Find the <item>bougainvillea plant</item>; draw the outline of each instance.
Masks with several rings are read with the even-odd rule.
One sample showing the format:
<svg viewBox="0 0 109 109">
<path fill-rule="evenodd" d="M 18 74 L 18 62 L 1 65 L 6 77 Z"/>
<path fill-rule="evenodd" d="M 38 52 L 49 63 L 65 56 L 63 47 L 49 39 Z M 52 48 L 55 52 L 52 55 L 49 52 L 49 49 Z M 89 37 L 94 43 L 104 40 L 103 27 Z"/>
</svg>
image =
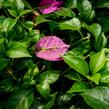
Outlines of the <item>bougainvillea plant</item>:
<svg viewBox="0 0 109 109">
<path fill-rule="evenodd" d="M 109 109 L 109 0 L 0 0 L 0 109 Z"/>
</svg>

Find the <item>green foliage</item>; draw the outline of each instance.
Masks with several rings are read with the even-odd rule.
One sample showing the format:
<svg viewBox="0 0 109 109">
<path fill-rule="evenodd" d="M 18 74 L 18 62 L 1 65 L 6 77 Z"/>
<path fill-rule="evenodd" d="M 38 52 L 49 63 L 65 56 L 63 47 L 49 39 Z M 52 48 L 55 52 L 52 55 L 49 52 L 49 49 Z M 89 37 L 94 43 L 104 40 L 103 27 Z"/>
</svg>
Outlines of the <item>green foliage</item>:
<svg viewBox="0 0 109 109">
<path fill-rule="evenodd" d="M 0 0 L 0 109 L 108 109 L 109 107 L 109 49 L 109 0 L 64 0 L 62 8 L 49 14 L 42 14 L 39 10 L 39 4 L 41 0 Z M 50 36 L 55 35 L 63 40 L 66 44 L 70 45 L 70 47 L 66 54 L 62 56 L 62 60 L 56 62 L 52 61 L 50 62 L 39 58 L 35 56 L 36 49 L 35 44 L 44 36 Z"/>
</svg>

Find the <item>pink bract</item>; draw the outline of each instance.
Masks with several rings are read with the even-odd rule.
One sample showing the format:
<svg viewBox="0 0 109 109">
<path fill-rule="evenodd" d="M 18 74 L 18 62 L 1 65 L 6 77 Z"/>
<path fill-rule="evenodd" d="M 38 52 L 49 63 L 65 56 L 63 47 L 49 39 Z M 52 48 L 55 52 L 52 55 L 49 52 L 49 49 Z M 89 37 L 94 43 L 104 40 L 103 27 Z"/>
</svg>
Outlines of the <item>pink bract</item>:
<svg viewBox="0 0 109 109">
<path fill-rule="evenodd" d="M 50 0 L 42 0 L 39 5 L 39 9 L 42 14 L 48 14 L 60 9 L 60 5 L 61 6 L 63 2 L 62 1 Z"/>
<path fill-rule="evenodd" d="M 36 56 L 43 59 L 51 61 L 57 61 L 62 60 L 61 56 L 63 56 L 67 51 L 70 46 L 66 44 L 62 41 L 63 40 L 55 36 L 46 36 L 42 38 L 36 43 L 36 48 L 37 52 L 35 52 Z"/>
</svg>

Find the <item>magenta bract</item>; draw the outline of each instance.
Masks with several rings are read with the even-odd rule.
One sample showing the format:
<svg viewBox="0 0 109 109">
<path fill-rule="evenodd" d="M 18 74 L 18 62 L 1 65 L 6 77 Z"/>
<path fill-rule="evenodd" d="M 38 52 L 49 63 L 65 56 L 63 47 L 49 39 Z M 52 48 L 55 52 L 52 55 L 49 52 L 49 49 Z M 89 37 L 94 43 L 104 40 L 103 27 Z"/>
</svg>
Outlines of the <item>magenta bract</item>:
<svg viewBox="0 0 109 109">
<path fill-rule="evenodd" d="M 48 36 L 41 38 L 36 44 L 36 48 L 37 52 L 35 52 L 36 56 L 43 59 L 51 61 L 58 61 L 62 59 L 61 56 L 63 56 L 66 52 L 70 46 L 66 44 L 62 41 L 63 40 L 55 36 Z"/>
<path fill-rule="evenodd" d="M 60 9 L 60 5 L 61 6 L 63 2 L 62 1 L 50 0 L 42 0 L 39 5 L 39 8 L 41 9 L 39 9 L 41 13 L 46 14 L 48 14 Z"/>
</svg>

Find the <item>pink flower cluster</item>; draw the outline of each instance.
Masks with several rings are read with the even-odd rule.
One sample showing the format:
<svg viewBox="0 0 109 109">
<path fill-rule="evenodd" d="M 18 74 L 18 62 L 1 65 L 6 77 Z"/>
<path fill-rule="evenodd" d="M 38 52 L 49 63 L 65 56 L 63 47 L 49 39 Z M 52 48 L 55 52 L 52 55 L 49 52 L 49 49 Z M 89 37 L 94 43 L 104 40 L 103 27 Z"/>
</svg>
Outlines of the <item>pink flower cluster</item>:
<svg viewBox="0 0 109 109">
<path fill-rule="evenodd" d="M 57 61 L 62 60 L 61 56 L 63 56 L 66 52 L 70 46 L 66 44 L 59 38 L 55 36 L 46 36 L 42 38 L 35 44 L 37 45 L 35 45 L 37 52 L 35 52 L 36 56 L 43 59 L 51 61 Z"/>
<path fill-rule="evenodd" d="M 39 4 L 39 9 L 42 14 L 48 14 L 60 9 L 61 4 L 62 6 L 63 1 L 49 0 L 42 0 Z"/>
</svg>

